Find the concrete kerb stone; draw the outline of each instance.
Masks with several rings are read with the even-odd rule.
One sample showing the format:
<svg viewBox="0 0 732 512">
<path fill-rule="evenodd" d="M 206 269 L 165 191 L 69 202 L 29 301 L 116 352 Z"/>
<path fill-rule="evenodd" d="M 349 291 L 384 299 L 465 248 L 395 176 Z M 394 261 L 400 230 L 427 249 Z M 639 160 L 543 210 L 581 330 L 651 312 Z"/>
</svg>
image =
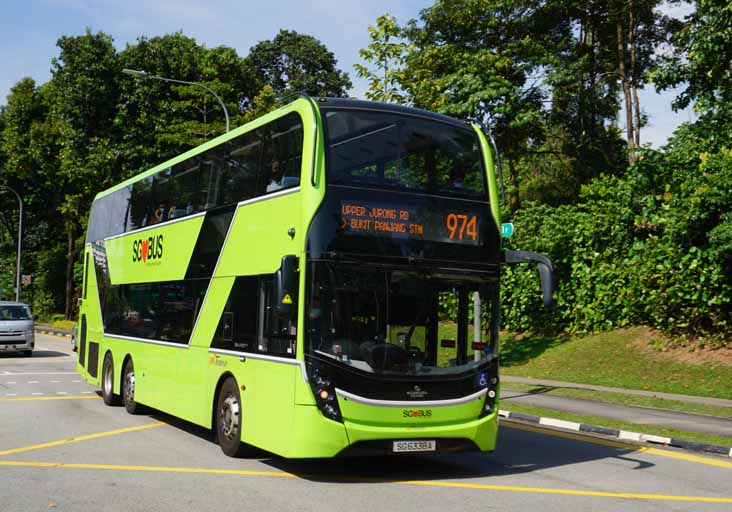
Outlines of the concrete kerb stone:
<svg viewBox="0 0 732 512">
<path fill-rule="evenodd" d="M 71 337 L 71 333 L 67 331 L 59 330 L 54 329 L 45 327 L 38 327 L 38 326 L 34 329 L 36 333 L 47 334 L 63 337 Z"/>
<path fill-rule="evenodd" d="M 503 418 L 573 431 L 600 434 L 624 440 L 642 443 L 658 444 L 696 451 L 732 457 L 732 447 L 708 444 L 628 431 L 619 430 L 595 425 L 583 424 L 545 417 L 540 417 L 532 415 L 504 410 L 499 410 L 499 416 Z"/>
</svg>

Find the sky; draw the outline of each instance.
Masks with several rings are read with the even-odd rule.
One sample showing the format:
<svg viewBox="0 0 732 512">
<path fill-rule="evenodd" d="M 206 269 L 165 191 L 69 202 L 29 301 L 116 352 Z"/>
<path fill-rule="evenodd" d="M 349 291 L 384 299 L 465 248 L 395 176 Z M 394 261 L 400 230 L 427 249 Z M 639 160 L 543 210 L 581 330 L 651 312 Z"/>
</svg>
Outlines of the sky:
<svg viewBox="0 0 732 512">
<path fill-rule="evenodd" d="M 368 26 L 381 14 L 390 13 L 401 23 L 417 17 L 420 10 L 433 4 L 432 0 L 280 0 L 273 1 L 229 0 L 44 0 L 0 0 L 0 104 L 6 104 L 6 97 L 13 85 L 23 77 L 32 77 L 39 85 L 50 79 L 51 59 L 58 55 L 57 40 L 61 35 L 82 35 L 87 27 L 94 32 L 102 31 L 112 36 L 119 51 L 142 36 L 150 37 L 180 31 L 207 47 L 226 46 L 233 48 L 243 57 L 256 42 L 274 38 L 281 28 L 315 36 L 337 57 L 339 68 L 348 73 L 354 85 L 350 96 L 362 97 L 368 85 L 356 76 L 353 64 L 362 63 L 357 51 L 369 44 Z M 649 116 L 649 124 L 641 132 L 642 143 L 649 143 L 656 148 L 662 145 L 680 123 L 695 120 L 691 109 L 675 114 L 670 107 L 674 93 L 656 94 L 651 88 L 640 94 L 641 109 Z M 688 8 L 680 10 L 668 7 L 669 12 L 684 13 Z M 624 128 L 623 116 L 619 114 L 618 124 Z"/>
</svg>

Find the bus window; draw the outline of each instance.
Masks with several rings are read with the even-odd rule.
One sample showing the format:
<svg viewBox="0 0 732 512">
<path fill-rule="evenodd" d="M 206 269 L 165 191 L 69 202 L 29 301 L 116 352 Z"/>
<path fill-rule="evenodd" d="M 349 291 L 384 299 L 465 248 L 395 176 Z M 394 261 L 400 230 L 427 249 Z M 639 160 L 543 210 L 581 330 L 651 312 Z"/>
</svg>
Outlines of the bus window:
<svg viewBox="0 0 732 512">
<path fill-rule="evenodd" d="M 268 277 L 261 280 L 260 303 L 260 315 L 261 325 L 259 343 L 259 352 L 272 355 L 291 357 L 295 357 L 295 344 L 296 338 L 297 312 L 294 308 L 290 317 L 284 318 L 278 315 L 274 306 L 275 295 L 274 278 Z"/>
<path fill-rule="evenodd" d="M 216 333 L 210 347 L 228 350 L 251 352 L 256 351 L 257 328 L 258 315 L 257 310 L 259 283 L 259 278 L 255 276 L 238 276 L 235 281 L 225 307 Z"/>
</svg>

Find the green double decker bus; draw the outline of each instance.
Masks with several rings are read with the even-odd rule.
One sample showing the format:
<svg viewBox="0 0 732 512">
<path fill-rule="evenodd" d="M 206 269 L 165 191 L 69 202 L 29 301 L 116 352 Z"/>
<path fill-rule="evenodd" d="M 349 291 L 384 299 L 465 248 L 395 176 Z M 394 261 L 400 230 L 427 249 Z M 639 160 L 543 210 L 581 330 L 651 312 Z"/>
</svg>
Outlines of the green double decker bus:
<svg viewBox="0 0 732 512">
<path fill-rule="evenodd" d="M 539 254 L 501 250 L 498 180 L 491 143 L 478 125 L 417 109 L 364 101 L 300 97 L 283 107 L 101 193 L 92 205 L 84 254 L 84 280 L 80 311 L 77 370 L 88 383 L 100 387 L 105 404 L 122 403 L 131 414 L 147 406 L 212 430 L 226 455 L 238 455 L 253 446 L 290 458 L 493 449 L 497 440 L 499 273 L 501 264 L 534 261 L 539 265 L 546 302 L 551 300 L 552 264 Z"/>
</svg>

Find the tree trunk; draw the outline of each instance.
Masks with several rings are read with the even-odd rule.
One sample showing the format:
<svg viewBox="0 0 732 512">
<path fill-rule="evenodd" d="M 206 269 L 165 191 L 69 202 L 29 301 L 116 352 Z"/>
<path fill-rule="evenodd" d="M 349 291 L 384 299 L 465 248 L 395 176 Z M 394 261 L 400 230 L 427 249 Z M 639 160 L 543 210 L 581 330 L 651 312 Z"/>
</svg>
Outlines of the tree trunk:
<svg viewBox="0 0 732 512">
<path fill-rule="evenodd" d="M 618 1 L 616 16 L 616 27 L 618 60 L 618 73 L 622 83 L 624 95 L 626 116 L 627 134 L 628 156 L 629 164 L 633 164 L 635 160 L 634 147 L 634 127 L 630 85 L 626 71 L 625 62 L 626 49 L 623 34 L 623 11 L 622 4 Z"/>
<path fill-rule="evenodd" d="M 640 148 L 640 131 L 641 125 L 639 99 L 637 90 L 638 86 L 637 53 L 637 25 L 635 13 L 635 0 L 630 0 L 629 4 L 630 8 L 629 14 L 630 27 L 629 34 L 630 38 L 631 76 L 632 81 L 631 86 L 634 108 L 634 144 L 636 148 Z"/>
<path fill-rule="evenodd" d="M 74 239 L 75 241 L 74 230 L 74 226 L 72 222 L 68 222 L 66 227 L 67 237 L 67 255 L 66 278 L 65 301 L 65 319 L 71 320 L 71 313 L 72 309 L 71 305 L 73 294 L 73 269 L 75 260 Z"/>
<path fill-rule="evenodd" d="M 521 206 L 520 196 L 519 189 L 519 179 L 518 172 L 516 168 L 515 164 L 512 158 L 507 158 L 507 161 L 509 169 L 509 173 L 512 186 L 510 190 L 509 197 L 509 206 L 512 212 L 518 210 Z"/>
</svg>

